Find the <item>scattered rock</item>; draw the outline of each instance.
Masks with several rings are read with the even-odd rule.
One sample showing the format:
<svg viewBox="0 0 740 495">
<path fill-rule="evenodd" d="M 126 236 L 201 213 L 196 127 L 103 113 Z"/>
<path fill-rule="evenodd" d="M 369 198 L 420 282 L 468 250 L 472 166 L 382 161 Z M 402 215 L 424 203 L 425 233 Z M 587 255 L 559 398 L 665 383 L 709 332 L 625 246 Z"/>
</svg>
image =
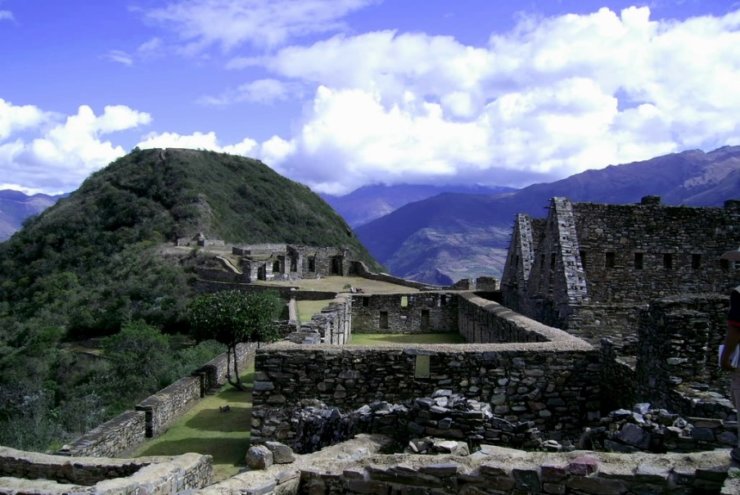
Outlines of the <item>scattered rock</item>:
<svg viewBox="0 0 740 495">
<path fill-rule="evenodd" d="M 269 441 L 265 442 L 265 446 L 272 452 L 273 456 L 273 460 L 275 464 L 286 464 L 291 463 L 295 461 L 295 457 L 292 449 L 288 446 L 279 442 Z"/>
<path fill-rule="evenodd" d="M 265 469 L 273 464 L 273 452 L 264 445 L 257 445 L 249 448 L 246 455 L 245 459 L 247 466 L 251 469 Z"/>
</svg>

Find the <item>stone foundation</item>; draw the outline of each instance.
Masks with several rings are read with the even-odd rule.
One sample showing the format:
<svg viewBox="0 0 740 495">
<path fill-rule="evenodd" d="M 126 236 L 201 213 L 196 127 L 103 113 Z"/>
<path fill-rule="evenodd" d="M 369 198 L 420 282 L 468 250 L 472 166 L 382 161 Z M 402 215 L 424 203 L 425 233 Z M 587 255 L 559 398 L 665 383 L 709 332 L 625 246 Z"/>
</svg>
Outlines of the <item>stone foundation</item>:
<svg viewBox="0 0 740 495">
<path fill-rule="evenodd" d="M 145 493 L 165 495 L 187 493 L 210 484 L 212 477 L 211 457 L 197 454 L 188 454 L 172 457 L 147 457 L 135 459 L 110 459 L 58 456 L 20 451 L 0 446 L 0 493 L 5 494 L 23 493 L 28 494 L 126 494 Z"/>
</svg>

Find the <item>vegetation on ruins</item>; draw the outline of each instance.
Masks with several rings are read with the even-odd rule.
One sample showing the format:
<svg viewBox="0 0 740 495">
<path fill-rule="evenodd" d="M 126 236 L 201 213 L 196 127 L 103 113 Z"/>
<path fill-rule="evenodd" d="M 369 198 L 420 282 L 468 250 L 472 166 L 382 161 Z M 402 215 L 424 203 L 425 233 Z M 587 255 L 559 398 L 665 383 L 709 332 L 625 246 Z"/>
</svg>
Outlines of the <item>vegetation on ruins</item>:
<svg viewBox="0 0 740 495">
<path fill-rule="evenodd" d="M 199 256 L 196 251 L 184 259 L 162 255 L 162 245 L 181 237 L 191 237 L 198 233 L 236 243 L 282 242 L 345 247 L 376 269 L 376 265 L 338 215 L 308 188 L 284 178 L 257 161 L 208 151 L 172 150 L 136 150 L 88 178 L 78 190 L 24 224 L 24 228 L 0 246 L 0 444 L 41 450 L 95 425 L 143 397 L 152 392 L 139 388 L 137 398 L 107 392 L 136 386 L 118 382 L 124 374 L 110 371 L 117 366 L 105 352 L 92 353 L 76 349 L 74 342 L 114 335 L 130 325 L 145 325 L 169 335 L 177 333 L 188 334 L 187 305 L 194 296 L 192 285 Z M 171 352 L 186 352 L 171 343 Z"/>
<path fill-rule="evenodd" d="M 275 291 L 265 291 L 246 293 L 236 290 L 230 290 L 206 294 L 196 297 L 189 306 L 188 318 L 193 336 L 198 340 L 213 339 L 227 346 L 230 363 L 227 367 L 233 366 L 233 374 L 227 373 L 228 382 L 240 390 L 245 390 L 240 378 L 236 348 L 237 344 L 244 342 L 270 342 L 279 338 L 275 321 L 282 309 L 282 301 Z"/>
<path fill-rule="evenodd" d="M 57 326 L 38 329 L 28 326 L 29 334 L 23 338 L 23 347 L 13 349 L 6 345 L 0 351 L 0 366 L 3 370 L 0 388 L 0 444 L 30 450 L 56 449 L 63 443 L 91 429 L 169 383 L 186 374 L 225 350 L 224 346 L 212 340 L 193 345 L 177 335 L 164 335 L 157 328 L 140 322 L 133 322 L 125 325 L 118 334 L 86 343 L 84 348 L 78 343 L 63 343 L 63 332 Z"/>
</svg>

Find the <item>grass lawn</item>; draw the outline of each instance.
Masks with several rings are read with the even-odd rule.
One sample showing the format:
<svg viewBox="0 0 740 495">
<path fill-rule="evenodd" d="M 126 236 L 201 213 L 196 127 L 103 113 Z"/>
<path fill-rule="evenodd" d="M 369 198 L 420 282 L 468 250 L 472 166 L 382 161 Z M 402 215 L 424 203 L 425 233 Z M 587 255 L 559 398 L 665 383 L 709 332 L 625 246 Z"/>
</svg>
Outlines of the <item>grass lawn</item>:
<svg viewBox="0 0 740 495">
<path fill-rule="evenodd" d="M 276 286 L 297 286 L 302 290 L 306 290 L 340 292 L 348 292 L 346 286 L 351 285 L 352 287 L 362 289 L 365 293 L 372 294 L 405 293 L 414 293 L 419 291 L 413 288 L 394 284 L 386 282 L 351 276 L 329 276 L 318 279 L 303 279 L 287 281 L 259 281 L 254 283 L 261 285 Z"/>
<path fill-rule="evenodd" d="M 366 345 L 389 344 L 404 344 L 408 343 L 425 344 L 453 344 L 466 343 L 461 334 L 451 332 L 449 333 L 406 334 L 375 334 L 353 333 L 350 341 L 350 345 Z"/>
<path fill-rule="evenodd" d="M 309 300 L 301 301 L 296 301 L 297 305 L 298 318 L 301 323 L 306 323 L 310 321 L 313 315 L 318 313 L 326 306 L 334 300 L 328 299 L 326 300 L 319 300 L 313 301 Z"/>
<path fill-rule="evenodd" d="M 244 458 L 249 445 L 251 422 L 251 393 L 237 391 L 227 383 L 216 395 L 206 396 L 171 426 L 166 433 L 145 443 L 134 453 L 134 457 L 154 455 L 177 455 L 189 452 L 213 455 L 214 471 L 214 480 L 219 481 L 237 474 L 244 463 Z M 254 370 L 250 369 L 241 377 L 250 388 L 254 377 Z M 230 412 L 221 412 L 218 407 L 230 405 Z"/>
</svg>

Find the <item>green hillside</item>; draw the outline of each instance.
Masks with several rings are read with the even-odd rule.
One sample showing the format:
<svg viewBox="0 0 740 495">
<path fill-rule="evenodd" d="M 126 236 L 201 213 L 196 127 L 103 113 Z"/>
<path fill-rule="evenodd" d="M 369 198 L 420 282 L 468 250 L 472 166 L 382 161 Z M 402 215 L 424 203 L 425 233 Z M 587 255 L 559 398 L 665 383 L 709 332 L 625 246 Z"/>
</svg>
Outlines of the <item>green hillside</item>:
<svg viewBox="0 0 740 495">
<path fill-rule="evenodd" d="M 70 332 L 87 335 L 92 331 L 116 331 L 122 321 L 141 318 L 162 326 L 177 325 L 183 296 L 189 292 L 186 271 L 158 256 L 155 246 L 202 231 L 208 237 L 238 243 L 280 242 L 347 247 L 359 258 L 376 266 L 345 222 L 324 202 L 306 187 L 282 177 L 260 162 L 240 157 L 203 151 L 171 149 L 135 151 L 93 175 L 75 192 L 32 220 L 10 240 L 0 245 L 0 311 L 23 319 L 50 312 L 51 323 L 64 325 Z"/>
</svg>

